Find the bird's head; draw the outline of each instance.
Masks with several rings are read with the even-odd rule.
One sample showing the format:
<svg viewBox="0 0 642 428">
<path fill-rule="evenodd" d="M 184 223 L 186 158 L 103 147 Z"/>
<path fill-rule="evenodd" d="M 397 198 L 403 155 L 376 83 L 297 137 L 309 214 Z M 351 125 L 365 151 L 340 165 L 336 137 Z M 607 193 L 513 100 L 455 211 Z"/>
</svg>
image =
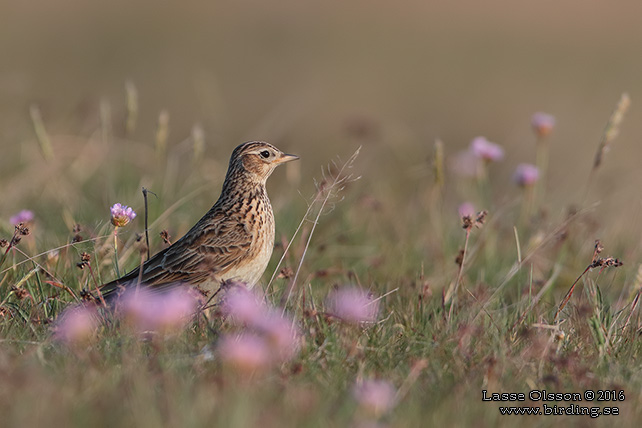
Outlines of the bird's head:
<svg viewBox="0 0 642 428">
<path fill-rule="evenodd" d="M 254 180 L 264 183 L 278 165 L 291 161 L 299 159 L 299 157 L 294 155 L 284 153 L 274 146 L 268 143 L 260 141 L 251 141 L 239 145 L 233 152 L 230 161 L 228 175 L 231 173 L 242 173 L 246 174 Z"/>
</svg>

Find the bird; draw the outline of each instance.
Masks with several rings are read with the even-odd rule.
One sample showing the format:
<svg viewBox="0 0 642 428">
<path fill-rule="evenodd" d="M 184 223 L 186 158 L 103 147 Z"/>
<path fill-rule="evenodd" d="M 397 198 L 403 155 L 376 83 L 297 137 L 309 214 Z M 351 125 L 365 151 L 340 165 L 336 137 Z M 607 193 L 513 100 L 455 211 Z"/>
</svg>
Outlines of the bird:
<svg viewBox="0 0 642 428">
<path fill-rule="evenodd" d="M 184 236 L 168 247 L 157 253 L 131 272 L 102 286 L 100 290 L 105 301 L 112 302 L 126 290 L 140 286 L 151 291 L 162 291 L 185 285 L 195 287 L 205 295 L 218 291 L 222 285 L 229 281 L 238 281 L 251 288 L 259 281 L 267 266 L 274 247 L 275 225 L 273 212 L 266 188 L 266 181 L 278 165 L 299 159 L 297 155 L 287 154 L 265 141 L 250 141 L 237 146 L 232 153 L 220 196 L 214 205 Z"/>
</svg>

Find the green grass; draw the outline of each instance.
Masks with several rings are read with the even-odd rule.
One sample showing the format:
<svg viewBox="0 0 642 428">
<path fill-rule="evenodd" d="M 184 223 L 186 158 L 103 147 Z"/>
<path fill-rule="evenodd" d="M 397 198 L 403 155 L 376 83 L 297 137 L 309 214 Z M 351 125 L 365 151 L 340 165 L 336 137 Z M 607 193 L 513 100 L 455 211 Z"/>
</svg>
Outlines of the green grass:
<svg viewBox="0 0 642 428">
<path fill-rule="evenodd" d="M 53 156 L 44 160 L 34 147 L 19 171 L 54 171 L 42 192 L 56 190 L 65 206 L 48 206 L 47 195 L 37 206 L 32 232 L 7 253 L 0 276 L 0 374 L 0 413 L 6 426 L 357 426 L 372 422 L 393 426 L 464 426 L 589 424 L 590 416 L 501 416 L 498 403 L 482 401 L 482 391 L 520 393 L 544 389 L 549 392 L 624 391 L 625 401 L 575 404 L 619 407 L 620 416 L 602 416 L 594 421 L 601 425 L 635 425 L 642 415 L 638 405 L 642 381 L 638 360 L 642 349 L 638 338 L 642 322 L 636 298 L 642 284 L 636 274 L 640 250 L 625 236 L 603 236 L 605 253 L 625 259 L 624 267 L 595 268 L 582 276 L 556 324 L 554 317 L 572 283 L 592 261 L 596 221 L 588 203 L 569 215 L 563 207 L 537 206 L 534 215 L 524 218 L 521 198 L 488 197 L 498 185 L 491 179 L 482 190 L 475 181 L 448 174 L 444 188 L 432 181 L 429 164 L 423 165 L 421 187 L 399 195 L 392 186 L 375 189 L 368 176 L 319 190 L 279 171 L 269 186 L 276 208 L 278 245 L 265 277 L 266 282 L 307 208 L 311 208 L 281 267 L 302 268 L 287 301 L 288 279 L 275 279 L 266 297 L 275 305 L 287 300 L 286 311 L 294 317 L 303 335 L 299 354 L 292 360 L 264 373 L 240 374 L 221 364 L 216 351 L 217 339 L 231 327 L 219 317 L 201 318 L 180 333 L 142 338 L 115 323 L 102 326 L 90 342 L 68 347 L 52 338 L 52 322 L 74 298 L 51 281 L 65 284 L 76 296 L 94 284 L 88 269 L 77 269 L 81 251 L 89 252 L 94 273 L 100 283 L 114 277 L 113 244 L 107 207 L 116 201 L 136 206 L 139 217 L 120 231 L 121 271 L 135 267 L 140 260 L 135 234 L 143 231 L 141 185 L 159 194 L 150 198 L 152 251 L 163 248 L 158 232 L 166 228 L 176 240 L 213 201 L 226 163 L 207 159 L 192 164 L 189 142 L 168 151 L 166 164 L 157 162 L 152 144 L 110 137 L 92 137 L 63 153 L 53 137 Z M 379 319 L 374 325 L 350 326 L 326 314 L 326 298 L 335 287 L 355 283 L 381 297 Z M 450 196 L 456 188 L 485 204 L 490 213 L 481 228 L 472 227 L 457 293 L 451 298 L 460 271 L 455 261 L 466 237 Z M 390 412 L 374 417 L 362 409 L 352 393 L 355 383 L 365 379 L 384 379 L 396 387 L 399 401 Z M 82 241 L 72 244 L 74 223 L 79 223 Z M 296 196 L 296 188 L 309 189 L 310 198 Z M 53 259 L 40 254 L 59 247 Z M 12 232 L 8 224 L 3 232 L 9 241 Z M 543 405 L 529 401 L 505 405 Z M 115 159 L 127 159 L 114 171 Z M 359 156 L 352 167 L 359 172 Z"/>
</svg>

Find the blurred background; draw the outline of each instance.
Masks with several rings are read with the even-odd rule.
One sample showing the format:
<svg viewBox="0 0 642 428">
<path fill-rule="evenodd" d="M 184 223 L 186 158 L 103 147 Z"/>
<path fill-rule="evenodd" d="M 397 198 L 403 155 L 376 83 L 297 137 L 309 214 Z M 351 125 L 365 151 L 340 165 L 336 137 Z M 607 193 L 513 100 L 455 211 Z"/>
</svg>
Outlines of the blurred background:
<svg viewBox="0 0 642 428">
<path fill-rule="evenodd" d="M 500 1 L 332 1 L 318 2 L 249 0 L 205 2 L 112 1 L 99 3 L 74 0 L 42 1 L 3 2 L 0 18 L 0 191 L 4 197 L 0 214 L 4 219 L 23 208 L 34 209 L 48 226 L 93 219 L 116 200 L 141 208 L 140 185 L 148 185 L 170 206 L 189 187 L 190 162 L 176 164 L 161 186 L 152 177 L 160 171 L 153 159 L 160 112 L 168 112 L 168 153 L 189 155 L 189 142 L 195 125 L 202 127 L 206 150 L 197 182 L 209 187 L 193 202 L 200 211 L 208 208 L 217 196 L 230 151 L 239 143 L 251 139 L 264 139 L 301 156 L 300 172 L 276 173 L 270 188 L 275 205 L 297 203 L 305 208 L 305 199 L 314 192 L 312 178 L 336 155 L 346 158 L 360 145 L 364 146 L 355 166 L 363 177 L 359 185 L 376 201 L 390 201 L 393 212 L 423 208 L 415 202 L 431 179 L 430 156 L 435 138 L 443 140 L 448 157 L 466 148 L 474 137 L 482 135 L 506 148 L 506 159 L 490 170 L 498 204 L 520 194 L 509 178 L 518 162 L 534 162 L 535 142 L 529 119 L 536 110 L 553 114 L 558 121 L 550 140 L 551 152 L 548 206 L 555 216 L 582 199 L 594 154 L 609 116 L 623 91 L 629 93 L 633 102 L 621 130 L 596 179 L 591 199 L 602 201 L 596 215 L 606 219 L 624 214 L 632 220 L 611 225 L 629 229 L 639 219 L 641 174 L 640 161 L 642 62 L 640 52 L 642 3 L 634 2 L 543 1 L 532 3 Z M 36 105 L 56 157 L 45 163 L 38 148 L 31 107 Z M 135 127 L 126 134 L 126 82 L 136 89 L 138 112 Z M 465 196 L 447 187 L 454 212 Z M 199 216 L 188 206 L 182 229 Z M 296 189 L 284 184 L 286 174 Z"/>
</svg>

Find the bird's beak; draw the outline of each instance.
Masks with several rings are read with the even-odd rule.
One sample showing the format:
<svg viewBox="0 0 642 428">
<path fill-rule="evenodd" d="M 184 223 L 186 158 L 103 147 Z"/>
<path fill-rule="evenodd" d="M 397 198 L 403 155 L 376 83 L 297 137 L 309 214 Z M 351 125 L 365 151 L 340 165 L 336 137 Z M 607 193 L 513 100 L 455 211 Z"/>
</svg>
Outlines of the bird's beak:
<svg viewBox="0 0 642 428">
<path fill-rule="evenodd" d="M 276 160 L 277 164 L 285 163 L 288 162 L 296 160 L 300 159 L 299 158 L 298 156 L 290 154 L 282 154 L 279 159 Z"/>
</svg>

